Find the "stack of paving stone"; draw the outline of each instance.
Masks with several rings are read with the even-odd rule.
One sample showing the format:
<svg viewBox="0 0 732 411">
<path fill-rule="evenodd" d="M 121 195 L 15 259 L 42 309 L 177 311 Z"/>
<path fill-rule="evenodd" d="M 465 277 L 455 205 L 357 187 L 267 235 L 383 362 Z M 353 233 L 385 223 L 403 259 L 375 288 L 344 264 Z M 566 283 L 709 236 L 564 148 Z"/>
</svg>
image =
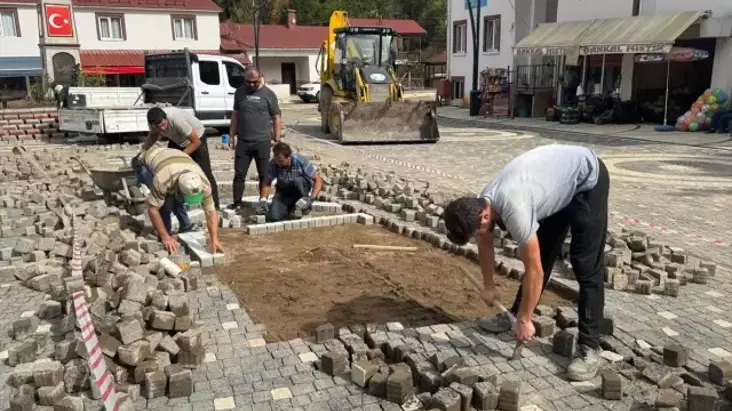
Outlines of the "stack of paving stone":
<svg viewBox="0 0 732 411">
<path fill-rule="evenodd" d="M 203 345 L 208 337 L 200 323 L 194 321 L 186 293 L 196 289 L 201 275 L 200 265 L 183 254 L 170 255 L 143 224 L 122 210 L 108 206 L 101 200 L 84 201 L 84 194 L 91 194 L 88 180 L 78 177 L 68 162 L 62 160 L 58 153 L 35 152 L 36 165 L 18 157 L 0 157 L 5 176 L 13 176 L 14 182 L 0 188 L 0 283 L 16 282 L 48 295 L 36 312 L 28 312 L 12 323 L 12 340 L 7 346 L 7 365 L 15 367 L 8 382 L 13 388 L 12 409 L 31 409 L 35 404 L 63 410 L 82 410 L 84 405 L 76 395 L 90 391 L 92 398 L 99 399 L 101 394 L 91 380 L 88 353 L 78 327 L 71 292 L 85 289 L 90 317 L 98 336 L 100 350 L 121 399 L 128 405 L 137 397 L 188 397 L 193 389 L 191 369 L 201 364 L 205 355 Z M 84 280 L 71 276 L 69 261 L 72 255 L 71 213 L 75 213 L 78 230 L 85 241 L 82 260 Z"/>
<path fill-rule="evenodd" d="M 19 141 L 25 143 L 35 141 L 50 141 L 52 138 L 57 139 L 64 139 L 65 133 L 58 131 L 57 110 L 53 108 L 36 108 L 34 109 L 10 109 L 0 110 L 0 141 L 10 144 L 17 144 Z"/>
<path fill-rule="evenodd" d="M 352 381 L 371 395 L 385 399 L 401 406 L 403 410 L 437 409 L 458 411 L 471 409 L 482 410 L 495 409 L 499 404 L 502 410 L 519 410 L 521 405 L 521 382 L 502 382 L 499 372 L 488 374 L 479 368 L 467 365 L 465 359 L 452 350 L 426 352 L 423 348 L 425 344 L 441 347 L 468 346 L 468 338 L 459 331 L 446 325 L 427 327 L 422 335 L 416 330 L 407 330 L 399 323 L 389 323 L 384 326 L 371 324 L 340 329 L 337 334 L 331 325 L 327 324 L 317 327 L 315 341 L 324 348 L 318 353 L 320 358 L 315 365 L 331 376 L 349 375 Z M 444 339 L 437 333 L 427 334 L 436 328 L 447 330 Z"/>
</svg>

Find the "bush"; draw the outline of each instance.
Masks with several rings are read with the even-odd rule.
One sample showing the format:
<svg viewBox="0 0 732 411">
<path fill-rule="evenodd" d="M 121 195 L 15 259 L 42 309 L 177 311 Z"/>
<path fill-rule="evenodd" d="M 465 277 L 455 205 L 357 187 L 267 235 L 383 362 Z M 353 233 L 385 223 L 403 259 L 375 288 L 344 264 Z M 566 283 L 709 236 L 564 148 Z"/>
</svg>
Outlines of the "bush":
<svg viewBox="0 0 732 411">
<path fill-rule="evenodd" d="M 38 102 L 44 101 L 51 100 L 49 93 L 50 85 L 50 78 L 48 74 L 44 71 L 40 77 L 38 77 L 31 81 L 31 87 L 30 85 L 29 95 L 32 100 Z"/>
</svg>

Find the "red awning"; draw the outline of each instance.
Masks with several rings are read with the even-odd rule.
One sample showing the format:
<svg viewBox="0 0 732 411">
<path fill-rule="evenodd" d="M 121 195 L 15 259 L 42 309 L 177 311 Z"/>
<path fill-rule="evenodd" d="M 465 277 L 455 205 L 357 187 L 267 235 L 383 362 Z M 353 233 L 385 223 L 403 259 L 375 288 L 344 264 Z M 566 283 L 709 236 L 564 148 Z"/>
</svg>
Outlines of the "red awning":
<svg viewBox="0 0 732 411">
<path fill-rule="evenodd" d="M 105 75 L 128 74 L 144 74 L 145 51 L 141 50 L 81 50 L 80 54 L 81 60 L 82 71 L 87 74 L 100 74 Z M 200 50 L 193 53 L 228 56 L 247 66 L 251 64 L 245 53 L 234 54 L 224 54 L 217 50 Z M 155 53 L 165 53 L 166 51 L 149 50 L 148 52 Z"/>
</svg>

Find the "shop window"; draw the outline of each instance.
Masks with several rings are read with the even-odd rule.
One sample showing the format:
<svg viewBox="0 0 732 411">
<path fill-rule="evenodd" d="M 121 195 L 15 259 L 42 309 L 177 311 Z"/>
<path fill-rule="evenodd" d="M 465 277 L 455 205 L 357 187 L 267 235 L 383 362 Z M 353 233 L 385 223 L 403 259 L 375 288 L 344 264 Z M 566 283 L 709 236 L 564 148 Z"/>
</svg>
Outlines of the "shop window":
<svg viewBox="0 0 732 411">
<path fill-rule="evenodd" d="M 463 54 L 467 52 L 467 21 L 465 20 L 453 22 L 453 31 L 452 48 L 453 54 Z"/>
<path fill-rule="evenodd" d="M 212 61 L 199 61 L 198 65 L 200 72 L 200 79 L 204 84 L 211 85 L 220 85 L 221 82 L 218 62 Z"/>
<path fill-rule="evenodd" d="M 13 10 L 0 10 L 0 37 L 20 37 L 20 33 L 18 21 L 17 12 Z"/>
<path fill-rule="evenodd" d="M 97 15 L 97 28 L 99 40 L 108 41 L 118 41 L 125 40 L 125 36 L 124 19 L 123 15 Z"/>
<path fill-rule="evenodd" d="M 451 80 L 452 85 L 451 96 L 453 100 L 462 100 L 464 96 L 465 81 L 464 77 L 453 77 Z"/>
<path fill-rule="evenodd" d="M 500 15 L 494 15 L 485 17 L 483 27 L 484 26 L 482 44 L 483 42 L 483 52 L 499 52 L 500 48 L 501 32 Z"/>
<path fill-rule="evenodd" d="M 173 35 L 174 40 L 197 40 L 197 32 L 195 16 L 171 16 L 172 21 L 172 25 Z"/>
</svg>

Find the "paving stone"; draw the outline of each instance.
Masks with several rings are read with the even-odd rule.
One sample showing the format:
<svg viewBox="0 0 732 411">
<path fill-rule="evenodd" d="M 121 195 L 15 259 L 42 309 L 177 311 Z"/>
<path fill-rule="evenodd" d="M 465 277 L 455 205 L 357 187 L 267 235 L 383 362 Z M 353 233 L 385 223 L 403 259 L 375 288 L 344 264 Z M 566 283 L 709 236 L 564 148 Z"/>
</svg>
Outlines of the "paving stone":
<svg viewBox="0 0 732 411">
<path fill-rule="evenodd" d="M 521 383 L 517 381 L 504 381 L 501 385 L 499 395 L 499 409 L 507 411 L 518 411 L 521 403 Z"/>
<path fill-rule="evenodd" d="M 719 360 L 710 362 L 708 369 L 709 380 L 716 384 L 720 385 L 724 385 L 727 381 L 732 379 L 732 362 L 725 360 Z"/>
<path fill-rule="evenodd" d="M 53 387 L 61 383 L 63 379 L 64 367 L 62 363 L 58 361 L 48 361 L 44 362 L 35 362 L 33 369 L 33 378 L 34 382 L 37 387 Z"/>
<path fill-rule="evenodd" d="M 63 399 L 66 395 L 65 387 L 63 382 L 61 382 L 55 386 L 49 387 L 42 387 L 38 388 L 37 394 L 39 399 L 38 404 L 44 406 L 54 406 Z"/>
<path fill-rule="evenodd" d="M 388 377 L 386 385 L 387 393 L 387 399 L 392 402 L 400 404 L 404 402 L 409 395 L 413 394 L 414 390 L 412 383 L 413 379 L 410 373 L 398 371 L 392 374 Z"/>
<path fill-rule="evenodd" d="M 474 386 L 473 405 L 477 410 L 490 410 L 498 408 L 499 396 L 499 389 L 489 381 L 476 383 Z"/>
<path fill-rule="evenodd" d="M 325 353 L 321 358 L 322 363 L 323 371 L 332 376 L 343 374 L 346 370 L 349 362 L 347 354 L 342 352 L 337 352 L 331 351 Z"/>
<path fill-rule="evenodd" d="M 687 411 L 700 411 L 715 410 L 719 399 L 716 391 L 710 388 L 689 386 L 687 396 Z"/>
<path fill-rule="evenodd" d="M 664 389 L 659 391 L 658 395 L 655 402 L 655 406 L 659 408 L 663 408 L 678 407 L 684 395 L 673 389 Z"/>
<path fill-rule="evenodd" d="M 233 397 L 227 397 L 223 398 L 218 398 L 214 399 L 214 408 L 216 411 L 221 410 L 227 410 L 236 408 L 236 405 Z"/>
<path fill-rule="evenodd" d="M 461 411 L 461 398 L 459 394 L 455 391 L 449 388 L 440 388 L 436 393 L 431 396 L 429 407 L 438 409 L 446 411 Z"/>
<path fill-rule="evenodd" d="M 556 333 L 553 338 L 553 352 L 560 355 L 567 357 L 571 357 L 574 353 L 577 341 L 578 335 L 578 330 L 575 328 L 570 328 L 572 329 L 563 330 Z"/>
<path fill-rule="evenodd" d="M 682 367 L 687 364 L 688 358 L 688 350 L 682 346 L 678 344 L 671 344 L 664 347 L 663 354 L 663 360 L 665 365 L 673 367 Z"/>
<path fill-rule="evenodd" d="M 316 335 L 316 343 L 323 343 L 327 341 L 335 338 L 335 330 L 332 324 L 324 324 L 316 327 L 315 337 Z"/>
<path fill-rule="evenodd" d="M 364 360 L 353 363 L 351 367 L 351 378 L 354 383 L 362 387 L 367 387 L 369 379 L 375 375 L 378 369 L 377 365 L 368 360 Z"/>
<path fill-rule="evenodd" d="M 165 367 L 165 374 L 168 379 L 168 398 L 178 398 L 189 397 L 193 392 L 193 383 L 191 370 L 183 368 L 180 364 L 173 364 Z"/>
<path fill-rule="evenodd" d="M 144 335 L 144 331 L 141 324 L 136 320 L 128 320 L 126 321 L 122 321 L 116 324 L 118 334 L 119 334 L 122 344 L 129 345 L 139 340 L 143 339 Z"/>
</svg>

